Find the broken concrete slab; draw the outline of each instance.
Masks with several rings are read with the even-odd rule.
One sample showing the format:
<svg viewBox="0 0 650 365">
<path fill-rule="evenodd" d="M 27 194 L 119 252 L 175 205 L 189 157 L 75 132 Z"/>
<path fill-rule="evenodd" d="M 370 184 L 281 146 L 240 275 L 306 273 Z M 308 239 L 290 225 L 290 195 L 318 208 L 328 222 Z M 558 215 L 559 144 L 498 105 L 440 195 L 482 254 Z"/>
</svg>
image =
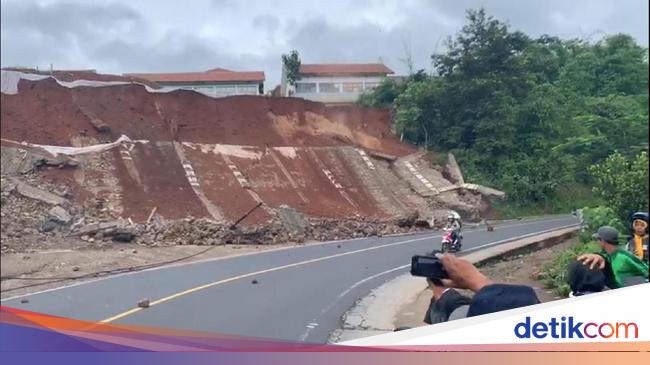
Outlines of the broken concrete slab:
<svg viewBox="0 0 650 365">
<path fill-rule="evenodd" d="M 461 185 L 465 183 L 461 170 L 457 162 L 453 153 L 448 153 L 448 158 L 446 166 L 446 169 L 452 181 L 457 184 Z"/>
<path fill-rule="evenodd" d="M 391 162 L 393 162 L 397 160 L 397 156 L 395 156 L 379 152 L 370 150 L 367 151 L 368 155 L 369 155 L 373 157 Z"/>
<path fill-rule="evenodd" d="M 104 235 L 109 235 L 115 233 L 117 228 L 123 225 L 121 221 L 110 221 L 108 222 L 102 222 L 89 224 L 80 228 L 80 229 L 72 233 L 72 235 L 79 236 L 84 235 L 88 235 L 93 234 L 102 230 Z"/>
<path fill-rule="evenodd" d="M 50 217 L 50 219 L 63 224 L 67 224 L 71 222 L 72 218 L 72 216 L 63 208 L 59 206 L 55 206 L 50 209 L 48 213 Z"/>
<path fill-rule="evenodd" d="M 34 168 L 39 168 L 45 166 L 55 166 L 60 168 L 67 167 L 76 167 L 79 165 L 79 161 L 68 157 L 64 155 L 59 155 L 58 157 L 52 158 L 46 157 L 42 157 L 34 159 L 33 164 Z"/>
<path fill-rule="evenodd" d="M 285 205 L 278 207 L 277 212 L 280 219 L 283 225 L 287 227 L 289 231 L 296 233 L 303 234 L 308 226 L 308 222 L 303 214 L 302 214 L 296 210 Z"/>
<path fill-rule="evenodd" d="M 23 196 L 46 203 L 52 205 L 62 205 L 66 202 L 65 198 L 39 188 L 35 187 L 23 182 L 18 181 L 16 187 L 16 191 Z"/>
<path fill-rule="evenodd" d="M 476 184 L 465 183 L 460 186 L 465 189 L 477 192 L 484 195 L 500 197 L 501 198 L 505 197 L 505 192 L 499 190 L 484 186 Z"/>
</svg>

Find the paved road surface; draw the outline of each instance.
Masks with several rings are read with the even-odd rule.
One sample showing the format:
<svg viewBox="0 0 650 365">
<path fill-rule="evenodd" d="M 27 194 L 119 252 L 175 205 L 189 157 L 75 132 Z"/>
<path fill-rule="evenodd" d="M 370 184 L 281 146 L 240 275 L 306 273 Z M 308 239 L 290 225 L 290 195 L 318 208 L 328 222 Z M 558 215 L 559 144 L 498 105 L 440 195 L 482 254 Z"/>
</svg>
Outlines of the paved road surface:
<svg viewBox="0 0 650 365">
<path fill-rule="evenodd" d="M 186 264 L 115 276 L 2 301 L 2 305 L 50 314 L 86 320 L 187 329 L 278 339 L 298 340 L 319 343 L 327 341 L 330 332 L 339 327 L 342 315 L 372 289 L 393 278 L 407 272 L 411 255 L 424 253 L 440 248 L 440 234 L 432 232 L 408 236 L 369 238 L 304 246 Z M 479 247 L 518 237 L 578 223 L 575 217 L 562 216 L 542 219 L 518 221 L 497 225 L 493 233 L 483 229 L 464 231 L 464 249 Z M 137 302 L 142 298 L 150 298 L 152 306 L 146 309 L 137 309 Z M 29 298 L 29 303 L 21 303 L 21 298 Z"/>
</svg>

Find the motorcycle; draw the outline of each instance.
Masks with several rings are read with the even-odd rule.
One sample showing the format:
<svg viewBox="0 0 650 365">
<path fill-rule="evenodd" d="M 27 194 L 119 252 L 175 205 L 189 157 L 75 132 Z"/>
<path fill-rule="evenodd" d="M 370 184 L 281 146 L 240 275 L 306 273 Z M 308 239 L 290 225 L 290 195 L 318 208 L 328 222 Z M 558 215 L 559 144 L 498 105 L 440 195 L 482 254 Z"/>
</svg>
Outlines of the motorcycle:
<svg viewBox="0 0 650 365">
<path fill-rule="evenodd" d="M 442 237 L 441 246 L 441 252 L 456 252 L 460 251 L 461 247 L 461 235 L 459 234 L 456 235 L 456 239 L 454 241 L 453 234 L 453 230 L 446 230 Z"/>
</svg>

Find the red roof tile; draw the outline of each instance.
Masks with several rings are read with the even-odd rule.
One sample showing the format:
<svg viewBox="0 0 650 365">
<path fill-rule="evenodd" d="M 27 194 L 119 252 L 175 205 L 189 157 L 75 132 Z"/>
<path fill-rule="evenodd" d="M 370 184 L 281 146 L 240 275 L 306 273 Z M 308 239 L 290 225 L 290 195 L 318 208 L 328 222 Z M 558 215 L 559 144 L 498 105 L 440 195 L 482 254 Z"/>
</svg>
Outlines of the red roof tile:
<svg viewBox="0 0 650 365">
<path fill-rule="evenodd" d="M 307 75 L 330 75 L 334 76 L 353 75 L 375 75 L 379 74 L 383 75 L 395 73 L 392 70 L 383 64 L 302 64 L 300 68 L 300 74 Z"/>
<path fill-rule="evenodd" d="M 260 71 L 242 72 L 226 71 L 222 69 L 219 71 L 195 72 L 175 73 L 149 73 L 125 74 L 125 76 L 137 77 L 160 83 L 172 83 L 195 82 L 261 82 L 265 80 L 265 73 Z"/>
<path fill-rule="evenodd" d="M 205 71 L 206 72 L 234 72 L 231 70 L 226 69 L 218 67 L 216 68 Z"/>
</svg>

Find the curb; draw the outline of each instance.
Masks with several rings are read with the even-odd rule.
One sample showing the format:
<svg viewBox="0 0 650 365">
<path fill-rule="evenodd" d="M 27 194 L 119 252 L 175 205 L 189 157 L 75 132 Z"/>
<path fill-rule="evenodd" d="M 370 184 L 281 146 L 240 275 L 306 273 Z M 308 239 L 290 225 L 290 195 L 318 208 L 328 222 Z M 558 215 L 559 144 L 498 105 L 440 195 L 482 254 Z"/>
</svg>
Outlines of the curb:
<svg viewBox="0 0 650 365">
<path fill-rule="evenodd" d="M 570 238 L 575 237 L 579 229 L 579 225 L 572 225 L 574 226 L 558 229 L 550 230 L 542 233 L 538 233 L 529 237 L 503 242 L 497 245 L 474 249 L 462 257 L 480 267 L 488 264 L 535 250 L 552 246 Z"/>
<path fill-rule="evenodd" d="M 423 284 L 414 285 L 413 279 L 409 273 L 398 277 L 376 288 L 367 296 L 359 300 L 356 305 L 343 315 L 343 323 L 341 328 L 334 331 L 330 338 L 330 342 L 337 342 L 384 333 L 391 332 L 386 326 L 387 322 L 393 323 L 394 328 L 395 315 L 422 292 Z M 575 236 L 579 230 L 579 224 L 558 228 L 533 234 L 528 237 L 505 241 L 488 246 L 479 247 L 468 251 L 463 257 L 478 267 L 538 249 L 552 246 Z M 396 306 L 394 297 L 397 292 L 405 300 Z M 391 300 L 390 306 L 392 310 L 382 310 L 384 300 Z M 348 317 L 353 317 L 355 323 L 348 323 Z M 378 318 L 377 313 L 383 313 L 384 317 Z M 372 312 L 375 314 L 373 318 L 368 314 Z"/>
<path fill-rule="evenodd" d="M 468 257 L 473 257 L 472 255 L 478 252 L 485 251 L 491 248 L 498 247 L 507 247 L 513 249 L 518 249 L 522 247 L 526 247 L 535 243 L 539 243 L 547 240 L 553 237 L 555 233 L 571 232 L 576 233 L 579 229 L 581 224 L 572 224 L 565 226 L 559 227 L 522 236 L 510 239 L 506 239 L 477 247 L 467 249 L 459 252 L 459 256 L 463 256 L 465 259 L 472 260 Z"/>
</svg>

